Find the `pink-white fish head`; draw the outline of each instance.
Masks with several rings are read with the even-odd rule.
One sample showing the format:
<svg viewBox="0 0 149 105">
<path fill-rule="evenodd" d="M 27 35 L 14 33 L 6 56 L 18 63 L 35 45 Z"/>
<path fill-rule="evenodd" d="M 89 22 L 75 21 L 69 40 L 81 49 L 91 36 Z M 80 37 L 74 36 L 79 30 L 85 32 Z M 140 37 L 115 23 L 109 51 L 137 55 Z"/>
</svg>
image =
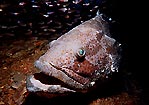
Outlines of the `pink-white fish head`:
<svg viewBox="0 0 149 105">
<path fill-rule="evenodd" d="M 118 48 L 119 48 L 116 43 L 116 40 L 105 34 L 106 28 L 102 27 L 105 26 L 101 24 L 103 20 L 99 21 L 99 17 L 95 17 L 95 18 L 85 22 L 82 24 L 72 29 L 72 30 L 58 38 L 58 39 L 50 43 L 49 46 L 50 46 L 46 53 L 39 58 L 35 63 L 35 66 L 39 69 L 44 73 L 48 75 L 56 78 L 60 80 L 71 87 L 75 89 L 87 89 L 91 87 L 101 78 L 107 78 L 107 76 L 113 72 L 117 72 L 118 70 L 118 58 L 119 60 Z"/>
</svg>

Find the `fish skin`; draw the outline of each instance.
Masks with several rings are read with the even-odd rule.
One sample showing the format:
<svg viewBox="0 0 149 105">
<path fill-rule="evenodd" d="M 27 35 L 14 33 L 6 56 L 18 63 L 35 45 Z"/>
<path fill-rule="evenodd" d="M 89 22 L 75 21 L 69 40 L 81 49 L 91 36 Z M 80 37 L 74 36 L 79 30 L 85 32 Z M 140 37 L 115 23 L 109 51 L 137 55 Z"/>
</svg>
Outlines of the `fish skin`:
<svg viewBox="0 0 149 105">
<path fill-rule="evenodd" d="M 47 75 L 54 77 L 60 80 L 74 89 L 80 89 L 82 90 L 87 89 L 91 87 L 97 83 L 95 82 L 101 78 L 104 79 L 113 72 L 118 72 L 118 65 L 120 56 L 119 56 L 118 52 L 119 46 L 121 44 L 116 44 L 116 40 L 111 37 L 110 36 L 108 27 L 107 23 L 102 17 L 102 15 L 98 14 L 98 15 L 91 19 L 82 23 L 60 37 L 56 40 L 53 41 L 49 43 L 49 48 L 45 54 L 40 57 L 36 62 L 35 60 L 35 65 L 39 70 Z M 35 78 L 30 80 L 31 81 L 32 81 L 29 86 L 27 82 L 27 87 L 28 91 L 34 91 L 29 89 L 32 87 L 33 90 L 33 88 L 40 88 L 39 90 L 44 91 L 43 87 L 41 87 L 34 83 Z M 82 50 L 84 55 L 80 56 L 78 52 Z M 53 92 L 56 91 L 56 87 L 55 90 L 53 88 Z M 47 87 L 51 85 L 46 85 Z"/>
</svg>

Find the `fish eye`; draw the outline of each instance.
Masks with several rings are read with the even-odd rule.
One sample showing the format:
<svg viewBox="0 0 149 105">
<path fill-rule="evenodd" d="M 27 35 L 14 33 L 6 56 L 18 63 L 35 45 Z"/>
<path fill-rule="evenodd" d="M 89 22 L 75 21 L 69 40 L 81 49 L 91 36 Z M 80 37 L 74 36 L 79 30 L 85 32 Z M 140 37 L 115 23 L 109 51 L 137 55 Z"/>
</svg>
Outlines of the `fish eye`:
<svg viewBox="0 0 149 105">
<path fill-rule="evenodd" d="M 84 57 L 86 53 L 87 52 L 83 49 L 79 49 L 77 53 L 77 57 L 80 58 Z"/>
</svg>

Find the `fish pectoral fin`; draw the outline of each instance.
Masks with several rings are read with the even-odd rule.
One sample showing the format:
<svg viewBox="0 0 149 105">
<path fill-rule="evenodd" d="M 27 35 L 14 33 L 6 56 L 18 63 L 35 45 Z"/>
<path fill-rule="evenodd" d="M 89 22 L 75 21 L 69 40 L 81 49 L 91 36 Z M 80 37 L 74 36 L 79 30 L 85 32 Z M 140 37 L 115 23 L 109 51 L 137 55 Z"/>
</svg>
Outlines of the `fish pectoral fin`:
<svg viewBox="0 0 149 105">
<path fill-rule="evenodd" d="M 41 83 L 39 80 L 35 79 L 33 75 L 32 75 L 28 77 L 27 78 L 27 90 L 30 92 L 38 92 L 42 91 L 43 92 L 58 93 L 72 92 L 76 92 L 76 91 L 63 87 L 60 86 L 62 85 L 49 85 Z"/>
</svg>

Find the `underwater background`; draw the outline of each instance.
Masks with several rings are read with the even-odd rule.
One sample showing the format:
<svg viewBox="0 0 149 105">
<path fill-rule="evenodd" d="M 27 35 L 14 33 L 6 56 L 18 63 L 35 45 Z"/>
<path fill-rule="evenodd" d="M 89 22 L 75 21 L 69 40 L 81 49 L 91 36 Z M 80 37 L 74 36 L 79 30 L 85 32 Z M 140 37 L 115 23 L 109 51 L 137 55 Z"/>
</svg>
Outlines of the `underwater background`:
<svg viewBox="0 0 149 105">
<path fill-rule="evenodd" d="M 40 105 L 41 103 L 45 105 L 50 104 L 54 105 L 65 104 L 70 104 L 67 100 L 71 100 L 73 102 L 71 104 L 91 105 L 96 105 L 100 104 L 103 105 L 107 104 L 111 105 L 115 102 L 117 102 L 113 105 L 147 105 L 149 98 L 148 92 L 148 88 L 145 82 L 146 77 L 141 78 L 141 76 L 145 74 L 143 71 L 140 74 L 140 70 L 132 68 L 132 63 L 130 62 L 129 47 L 130 37 L 134 34 L 136 34 L 132 27 L 135 27 L 133 23 L 135 16 L 133 16 L 135 10 L 128 0 L 123 1 L 117 0 L 53 0 L 0 0 L 0 64 L 0 100 L 0 104 L 12 104 L 16 100 L 17 103 L 22 103 L 23 99 L 23 105 Z M 44 53 L 46 49 L 44 47 L 47 43 L 55 39 L 56 39 L 76 26 L 89 19 L 93 18 L 96 14 L 98 10 L 102 13 L 105 20 L 109 22 L 109 25 L 111 36 L 117 40 L 122 46 L 122 61 L 120 67 L 120 71 L 119 75 L 115 78 L 116 80 L 120 78 L 119 82 L 114 82 L 116 85 L 114 90 L 112 90 L 111 95 L 107 94 L 109 91 L 104 90 L 106 95 L 94 95 L 88 94 L 84 96 L 80 95 L 61 97 L 55 98 L 51 100 L 42 98 L 32 94 L 25 98 L 24 92 L 25 93 L 24 86 L 25 82 L 25 75 L 32 72 L 30 67 L 33 66 L 30 59 L 37 59 L 40 55 Z M 34 51 L 38 51 L 37 56 L 31 57 Z M 113 95 L 117 94 L 122 92 L 122 94 L 115 97 Z M 23 65 L 23 72 L 18 70 L 22 69 L 20 65 Z M 16 68 L 19 64 L 20 68 Z M 21 98 L 20 94 L 24 94 Z M 24 67 L 28 68 L 30 69 L 24 69 Z M 30 62 L 30 66 L 28 63 L 25 62 Z M 120 101 L 125 103 L 119 103 Z M 15 95 L 12 93 L 17 93 Z M 25 58 L 29 58 L 29 60 Z"/>
</svg>

